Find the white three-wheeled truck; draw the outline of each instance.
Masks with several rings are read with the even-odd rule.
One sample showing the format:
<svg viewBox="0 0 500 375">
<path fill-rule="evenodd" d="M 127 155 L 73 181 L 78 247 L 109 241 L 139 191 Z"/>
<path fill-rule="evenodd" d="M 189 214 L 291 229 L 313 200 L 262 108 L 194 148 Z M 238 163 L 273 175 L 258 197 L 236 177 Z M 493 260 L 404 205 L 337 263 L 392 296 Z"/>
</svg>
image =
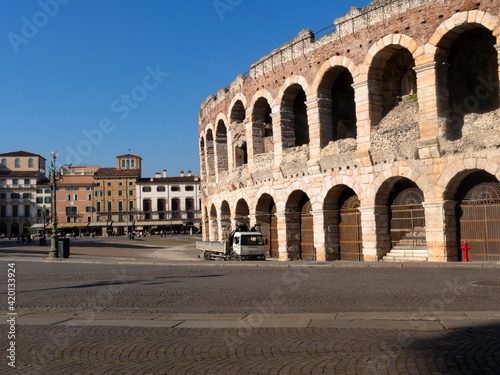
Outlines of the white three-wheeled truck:
<svg viewBox="0 0 500 375">
<path fill-rule="evenodd" d="M 226 260 L 265 260 L 266 258 L 265 242 L 262 234 L 254 231 L 247 231 L 246 228 L 242 226 L 233 231 L 227 242 L 201 241 L 197 241 L 196 248 L 202 252 L 205 260 L 211 260 L 215 259 Z"/>
</svg>

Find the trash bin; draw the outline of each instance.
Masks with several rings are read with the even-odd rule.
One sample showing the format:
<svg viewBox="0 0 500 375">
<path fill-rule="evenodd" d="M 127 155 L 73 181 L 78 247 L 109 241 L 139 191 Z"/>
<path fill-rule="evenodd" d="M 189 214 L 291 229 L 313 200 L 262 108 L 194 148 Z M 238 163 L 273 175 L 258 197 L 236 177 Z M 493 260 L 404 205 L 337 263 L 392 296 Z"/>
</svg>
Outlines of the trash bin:
<svg viewBox="0 0 500 375">
<path fill-rule="evenodd" d="M 60 238 L 58 242 L 58 252 L 59 258 L 68 258 L 70 254 L 70 239 L 68 238 Z"/>
</svg>

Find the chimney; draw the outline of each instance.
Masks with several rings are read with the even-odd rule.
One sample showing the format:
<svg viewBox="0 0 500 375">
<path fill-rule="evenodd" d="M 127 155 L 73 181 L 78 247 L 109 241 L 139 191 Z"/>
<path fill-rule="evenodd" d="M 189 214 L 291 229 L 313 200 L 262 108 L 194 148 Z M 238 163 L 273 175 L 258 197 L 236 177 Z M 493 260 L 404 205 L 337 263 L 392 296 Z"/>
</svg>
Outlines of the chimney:
<svg viewBox="0 0 500 375">
<path fill-rule="evenodd" d="M 155 174 L 155 178 L 160 178 L 161 177 L 161 173 L 160 172 L 156 172 Z"/>
<path fill-rule="evenodd" d="M 167 176 L 167 171 L 165 168 L 163 171 L 163 177 L 166 178 Z"/>
<path fill-rule="evenodd" d="M 184 172 L 182 169 L 180 172 L 180 177 L 184 177 Z"/>
<path fill-rule="evenodd" d="M 192 175 L 192 171 L 190 170 L 188 170 L 187 175 L 187 176 L 191 176 Z"/>
</svg>

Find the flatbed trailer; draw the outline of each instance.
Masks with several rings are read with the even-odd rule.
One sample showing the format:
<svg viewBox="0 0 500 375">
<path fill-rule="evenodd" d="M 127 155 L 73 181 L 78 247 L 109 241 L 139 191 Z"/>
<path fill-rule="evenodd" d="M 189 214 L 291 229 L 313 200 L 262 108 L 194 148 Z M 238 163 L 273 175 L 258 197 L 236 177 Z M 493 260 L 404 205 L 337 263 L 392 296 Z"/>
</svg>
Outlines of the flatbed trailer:
<svg viewBox="0 0 500 375">
<path fill-rule="evenodd" d="M 228 260 L 227 247 L 227 242 L 200 241 L 196 241 L 196 248 L 202 252 L 204 260 Z"/>
<path fill-rule="evenodd" d="M 196 248 L 202 252 L 204 260 L 265 260 L 266 256 L 265 243 L 262 234 L 257 232 L 244 232 L 235 230 L 230 236 L 228 242 L 204 241 L 196 241 Z"/>
</svg>

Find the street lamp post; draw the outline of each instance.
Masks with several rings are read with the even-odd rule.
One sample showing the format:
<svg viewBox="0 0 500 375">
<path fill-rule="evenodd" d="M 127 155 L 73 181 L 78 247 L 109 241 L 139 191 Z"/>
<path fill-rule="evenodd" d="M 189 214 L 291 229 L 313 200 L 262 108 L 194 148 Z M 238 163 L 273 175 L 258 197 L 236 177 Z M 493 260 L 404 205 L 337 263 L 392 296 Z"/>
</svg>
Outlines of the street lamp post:
<svg viewBox="0 0 500 375">
<path fill-rule="evenodd" d="M 49 179 L 51 187 L 51 211 L 53 231 L 51 237 L 51 247 L 49 253 L 49 258 L 58 258 L 58 244 L 57 223 L 57 201 L 56 197 L 57 187 L 57 183 L 62 177 L 62 171 L 64 167 L 69 166 L 70 169 L 72 164 L 60 166 L 59 170 L 56 166 L 56 158 L 58 157 L 58 153 L 55 149 L 51 153 L 52 159 L 51 164 L 49 168 Z"/>
</svg>

